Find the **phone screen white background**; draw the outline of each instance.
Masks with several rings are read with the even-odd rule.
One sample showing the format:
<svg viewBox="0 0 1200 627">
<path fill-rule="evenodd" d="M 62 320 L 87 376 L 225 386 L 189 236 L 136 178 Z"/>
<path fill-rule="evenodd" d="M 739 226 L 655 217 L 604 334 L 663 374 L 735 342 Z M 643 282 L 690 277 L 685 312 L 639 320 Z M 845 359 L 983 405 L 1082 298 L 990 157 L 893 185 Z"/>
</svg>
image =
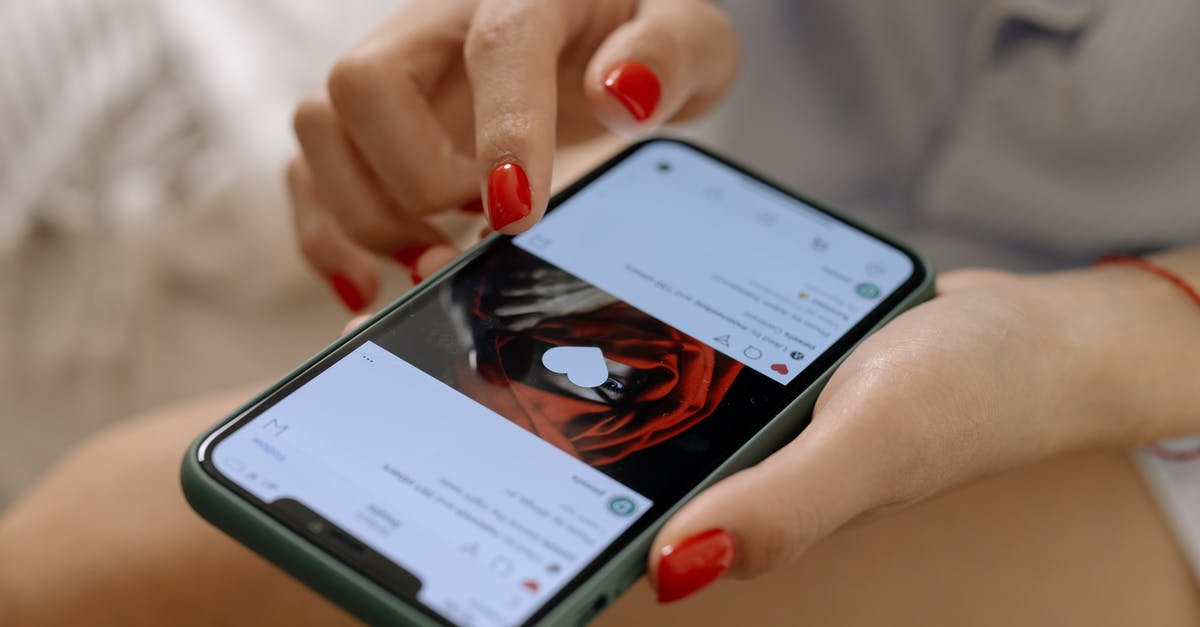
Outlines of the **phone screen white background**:
<svg viewBox="0 0 1200 627">
<path fill-rule="evenodd" d="M 545 218 L 536 228 L 514 239 L 518 246 L 595 285 L 780 383 L 788 383 L 912 275 L 913 262 L 897 249 L 718 162 L 704 157 L 681 145 L 662 143 L 649 146 L 609 171 Z"/>
</svg>

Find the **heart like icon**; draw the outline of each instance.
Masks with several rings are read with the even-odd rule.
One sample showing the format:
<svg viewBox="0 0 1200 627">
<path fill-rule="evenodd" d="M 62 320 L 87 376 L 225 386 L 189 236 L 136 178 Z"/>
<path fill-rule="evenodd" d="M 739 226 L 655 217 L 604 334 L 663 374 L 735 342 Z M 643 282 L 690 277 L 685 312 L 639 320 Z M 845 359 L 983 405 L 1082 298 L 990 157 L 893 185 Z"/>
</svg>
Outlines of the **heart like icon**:
<svg viewBox="0 0 1200 627">
<path fill-rule="evenodd" d="M 771 364 L 770 368 L 781 375 L 787 375 L 789 371 L 788 367 L 784 364 L 781 363 Z"/>
<path fill-rule="evenodd" d="M 582 387 L 591 388 L 599 386 L 607 380 L 609 375 L 602 351 L 596 347 L 585 347 L 559 346 L 548 349 L 542 356 L 542 362 L 545 367 L 552 372 L 565 375 L 572 384 Z"/>
</svg>

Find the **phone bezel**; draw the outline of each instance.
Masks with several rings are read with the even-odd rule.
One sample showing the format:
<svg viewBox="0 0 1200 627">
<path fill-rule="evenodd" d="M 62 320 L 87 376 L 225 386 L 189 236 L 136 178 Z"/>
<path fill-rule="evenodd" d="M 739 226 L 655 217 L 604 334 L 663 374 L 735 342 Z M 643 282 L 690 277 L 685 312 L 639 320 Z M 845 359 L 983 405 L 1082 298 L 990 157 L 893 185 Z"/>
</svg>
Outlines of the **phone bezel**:
<svg viewBox="0 0 1200 627">
<path fill-rule="evenodd" d="M 764 422 L 741 441 L 729 446 L 712 461 L 712 466 L 679 491 L 677 496 L 667 501 L 656 501 L 650 510 L 608 546 L 528 618 L 524 625 L 534 625 L 589 581 L 606 564 L 649 529 L 660 523 L 692 492 L 716 472 L 719 467 L 824 375 L 876 326 L 926 282 L 929 273 L 918 255 L 906 246 L 859 223 L 833 212 L 821 204 L 787 189 L 702 147 L 675 138 L 651 138 L 629 146 L 552 197 L 547 212 L 551 211 L 620 163 L 647 146 L 664 142 L 680 145 L 787 196 L 837 221 L 889 245 L 910 259 L 914 271 L 902 284 L 785 387 L 777 402 L 764 408 Z M 207 451 L 217 446 L 221 441 L 352 351 L 403 313 L 405 305 L 497 246 L 512 245 L 510 236 L 494 234 L 468 251 L 453 263 L 381 311 L 373 318 L 342 338 L 255 402 L 221 424 L 203 440 L 198 449 L 198 461 L 206 474 L 256 509 L 324 553 L 377 585 L 383 585 L 355 565 L 321 548 L 308 531 L 289 523 L 273 513 L 266 503 L 244 489 L 217 469 Z M 396 597 L 432 620 L 447 625 L 453 624 L 433 609 L 413 599 Z"/>
</svg>

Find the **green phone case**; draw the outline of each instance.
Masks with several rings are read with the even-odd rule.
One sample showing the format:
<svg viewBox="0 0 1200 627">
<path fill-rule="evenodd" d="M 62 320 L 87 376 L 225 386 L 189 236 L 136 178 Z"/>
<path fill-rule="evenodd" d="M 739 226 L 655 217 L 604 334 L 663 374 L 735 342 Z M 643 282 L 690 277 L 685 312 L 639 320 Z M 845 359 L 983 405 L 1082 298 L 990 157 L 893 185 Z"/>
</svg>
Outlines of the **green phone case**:
<svg viewBox="0 0 1200 627">
<path fill-rule="evenodd" d="M 354 332 L 347 334 L 203 433 L 188 448 L 181 467 L 181 484 L 188 502 L 202 517 L 329 599 L 369 624 L 431 626 L 440 624 L 294 532 L 217 481 L 201 465 L 209 441 L 240 416 L 370 326 L 410 300 L 421 289 L 414 289 L 389 305 Z M 655 534 L 676 510 L 708 486 L 739 470 L 755 464 L 794 438 L 806 425 L 819 392 L 850 351 L 846 351 L 817 380 L 694 489 L 598 569 L 538 621 L 536 625 L 581 625 L 593 618 L 644 573 L 647 554 Z M 934 273 L 920 257 L 913 254 L 924 277 L 920 284 L 877 324 L 863 339 L 900 313 L 932 297 Z M 495 235 L 426 280 L 428 286 L 460 268 L 484 250 Z M 605 169 L 650 141 L 679 142 L 712 157 L 710 152 L 679 140 L 659 138 L 636 143 L 597 169 Z M 550 201 L 552 206 L 577 191 L 590 177 L 566 189 Z M 842 217 L 849 224 L 870 231 Z"/>
</svg>

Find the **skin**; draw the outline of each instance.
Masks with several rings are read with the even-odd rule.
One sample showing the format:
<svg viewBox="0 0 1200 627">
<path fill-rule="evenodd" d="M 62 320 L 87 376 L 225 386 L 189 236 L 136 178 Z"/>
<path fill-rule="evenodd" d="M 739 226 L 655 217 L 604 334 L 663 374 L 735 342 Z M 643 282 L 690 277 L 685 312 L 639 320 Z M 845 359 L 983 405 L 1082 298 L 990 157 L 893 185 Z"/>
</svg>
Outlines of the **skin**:
<svg viewBox="0 0 1200 627">
<path fill-rule="evenodd" d="M 1198 322 L 1194 307 L 1174 287 L 1130 269 L 1118 268 L 1031 277 L 975 272 L 953 273 L 942 278 L 943 295 L 905 316 L 860 347 L 823 394 L 813 427 L 768 462 L 716 486 L 681 512 L 659 538 L 720 524 L 738 532 L 741 575 L 775 571 L 753 585 L 724 584 L 663 614 L 646 591 L 628 594 L 604 617 L 611 624 L 727 624 L 732 612 L 770 624 L 793 624 L 799 614 L 816 624 L 943 625 L 975 624 L 1190 625 L 1200 620 L 1200 597 L 1166 526 L 1123 452 L 1074 456 L 952 489 L 970 478 L 1075 448 L 1091 448 L 1191 429 L 1194 387 L 1187 385 L 1195 358 L 1174 333 Z M 69 454 L 0 519 L 0 624 L 342 624 L 350 618 L 200 520 L 185 505 L 176 479 L 180 453 L 195 434 L 258 390 L 256 386 L 138 418 L 108 430 Z M 802 521 L 835 519 L 801 513 L 802 506 L 859 521 L 830 538 L 801 526 Z M 1104 364 L 1124 360 L 1140 368 L 1146 376 L 1114 379 Z M 1088 315 L 1044 320 L 1060 299 Z M 1163 257 L 1164 264 L 1200 270 L 1200 254 Z M 949 492 L 896 515 L 866 520 L 949 488 Z M 1071 367 L 1030 372 L 1029 364 L 1063 362 Z M 1078 405 L 1065 390 L 1091 390 Z M 1034 359 L 1051 348 L 1068 359 Z M 1113 396 L 1097 393 L 1125 380 Z M 1097 341 L 1113 337 L 1115 328 L 1127 342 Z M 1085 346 L 1061 350 L 1051 341 Z M 1120 415 L 1125 406 L 1141 419 Z"/>
<path fill-rule="evenodd" d="M 828 385 L 818 402 L 813 423 L 801 436 L 766 461 L 713 487 L 682 509 L 662 530 L 647 561 L 653 582 L 662 550 L 698 533 L 718 527 L 733 534 L 737 550 L 729 576 L 753 577 L 795 562 L 815 543 L 846 524 L 898 509 L 975 478 L 1061 454 L 1100 447 L 1127 446 L 1200 430 L 1200 390 L 1193 377 L 1200 369 L 1200 315 L 1195 304 L 1164 280 L 1132 267 L 1107 267 L 1025 277 L 993 271 L 964 271 L 941 277 L 941 297 L 901 317 L 859 347 Z M 333 69 L 326 90 L 301 106 L 295 121 L 303 149 L 290 170 L 304 254 L 320 272 L 339 271 L 355 276 L 375 297 L 368 250 L 380 253 L 427 235 L 425 217 L 485 189 L 487 175 L 499 162 L 516 161 L 528 170 L 535 211 L 503 231 L 514 234 L 530 228 L 544 211 L 556 138 L 565 142 L 592 134 L 599 123 L 621 133 L 638 132 L 704 110 L 726 90 L 736 69 L 737 43 L 728 23 L 710 3 L 699 0 L 645 0 L 641 3 L 564 0 L 500 0 L 476 2 L 414 2 L 366 38 Z M 646 63 L 662 80 L 662 105 L 641 125 L 601 86 L 607 71 L 627 59 Z M 1158 261 L 1200 285 L 1200 248 L 1165 254 Z M 417 261 L 418 274 L 427 275 L 450 255 L 440 245 Z M 371 221 L 364 219 L 369 197 L 378 201 Z M 317 132 L 318 120 L 342 134 Z M 372 143 L 390 137 L 388 151 Z M 405 152 L 413 144 L 429 149 Z"/>
<path fill-rule="evenodd" d="M 65 457 L 0 518 L 0 625 L 68 625 L 263 624 L 326 625 L 350 622 L 346 615 L 221 534 L 188 509 L 178 484 L 178 462 L 191 437 L 216 417 L 226 414 L 258 388 L 246 388 L 168 409 L 146 417 L 129 420 L 94 437 Z"/>
<path fill-rule="evenodd" d="M 596 625 L 838 625 L 905 627 L 1052 625 L 1098 627 L 1149 624 L 1165 627 L 1200 625 L 1200 597 L 1158 509 L 1123 451 L 1103 451 L 1040 463 L 969 484 L 892 515 L 841 530 L 808 551 L 802 559 L 754 582 L 719 582 L 710 591 L 669 607 L 656 606 L 650 585 L 636 586 L 601 616 Z M 353 625 L 350 617 L 200 519 L 185 504 L 177 482 L 179 458 L 193 436 L 262 388 L 259 384 L 176 405 L 115 425 L 69 453 L 0 518 L 0 624 L 8 626 L 89 624 L 129 627 L 167 625 Z"/>
<path fill-rule="evenodd" d="M 745 598 L 753 607 L 792 609 L 763 619 L 789 625 L 802 613 L 818 624 L 871 624 L 863 613 L 876 608 L 875 624 L 982 624 L 982 617 L 1003 617 L 997 624 L 1197 624 L 1196 592 L 1161 520 L 1126 462 L 1113 453 L 1042 466 L 932 498 L 987 475 L 1080 450 L 1119 448 L 1200 430 L 1198 421 L 1200 313 L 1176 287 L 1132 267 L 1102 267 L 1039 276 L 971 270 L 942 276 L 939 298 L 906 314 L 858 348 L 822 393 L 811 428 L 763 464 L 733 476 L 689 503 L 661 532 L 647 561 L 653 583 L 660 549 L 715 526 L 731 531 L 738 546 L 731 577 L 771 576 L 753 588 L 719 584 L 708 605 L 683 604 L 711 622 Z M 349 275 L 370 299 L 376 297 L 375 258 L 409 242 L 441 240 L 425 219 L 480 194 L 494 164 L 517 160 L 529 173 L 535 209 L 505 233 L 529 228 L 544 210 L 555 143 L 587 136 L 602 125 L 636 132 L 702 110 L 725 90 L 736 66 L 736 45 L 727 23 L 712 6 L 699 0 L 427 2 L 413 2 L 338 63 L 325 89 L 300 106 L 295 120 L 303 151 L 288 169 L 302 249 L 319 272 Z M 174 479 L 179 455 L 189 437 L 253 391 L 243 390 L 223 399 L 123 425 L 73 453 L 0 520 L 0 624 L 337 623 L 345 616 L 224 538 L 186 510 Z M 610 67 L 631 57 L 649 64 L 663 81 L 663 104 L 641 126 L 599 85 Z M 1200 250 L 1190 248 L 1155 258 L 1195 284 L 1200 283 Z M 622 603 L 613 612 L 661 623 L 643 596 Z M 416 262 L 425 276 L 456 252 L 439 244 Z M 1048 595 L 1020 587 L 1032 577 L 1051 586 Z"/>
<path fill-rule="evenodd" d="M 752 581 L 723 580 L 702 593 L 668 606 L 656 605 L 654 590 L 640 585 L 617 601 L 597 622 L 597 627 L 625 625 L 686 625 L 698 627 L 741 625 L 892 627 L 1010 627 L 1016 625 L 1115 627 L 1134 625 L 1181 627 L 1200 622 L 1200 596 L 1157 508 L 1125 452 L 1107 451 L 1064 457 L 1016 469 L 939 495 L 901 512 L 840 530 L 813 547 L 800 559 Z"/>
<path fill-rule="evenodd" d="M 843 525 L 899 509 L 971 479 L 1057 455 L 1088 449 L 1129 445 L 1200 430 L 1194 410 L 1200 402 L 1200 389 L 1193 384 L 1200 358 L 1182 338 L 1200 338 L 1200 310 L 1174 287 L 1136 269 L 1122 267 L 1029 276 L 980 271 L 953 273 L 942 278 L 941 297 L 906 314 L 864 342 L 840 368 L 818 400 L 812 425 L 790 444 L 758 466 L 731 477 L 686 505 L 659 534 L 649 565 L 653 577 L 658 549 L 705 529 L 723 528 L 734 534 L 739 546 L 731 575 L 750 578 L 797 561 L 810 547 Z M 1163 257 L 1162 262 L 1200 278 L 1200 254 L 1195 251 Z"/>
<path fill-rule="evenodd" d="M 504 228 L 503 233 L 521 233 L 542 217 L 548 200 L 556 146 L 593 138 L 607 127 L 627 136 L 669 121 L 687 118 L 707 109 L 729 87 L 738 65 L 737 47 L 730 24 L 710 3 L 697 0 L 607 0 L 603 2 L 506 0 L 418 0 L 407 4 L 335 64 L 326 84 L 298 106 L 293 122 L 302 150 L 287 168 L 299 243 L 306 258 L 321 276 L 341 275 L 354 283 L 368 303 L 378 298 L 378 262 L 407 245 L 447 243 L 428 219 L 481 198 L 487 206 L 487 177 L 498 164 L 517 162 L 529 177 L 532 201 L 531 215 Z M 662 100 L 649 120 L 640 124 L 603 86 L 604 77 L 617 65 L 633 58 L 653 68 L 663 86 Z"/>
</svg>

